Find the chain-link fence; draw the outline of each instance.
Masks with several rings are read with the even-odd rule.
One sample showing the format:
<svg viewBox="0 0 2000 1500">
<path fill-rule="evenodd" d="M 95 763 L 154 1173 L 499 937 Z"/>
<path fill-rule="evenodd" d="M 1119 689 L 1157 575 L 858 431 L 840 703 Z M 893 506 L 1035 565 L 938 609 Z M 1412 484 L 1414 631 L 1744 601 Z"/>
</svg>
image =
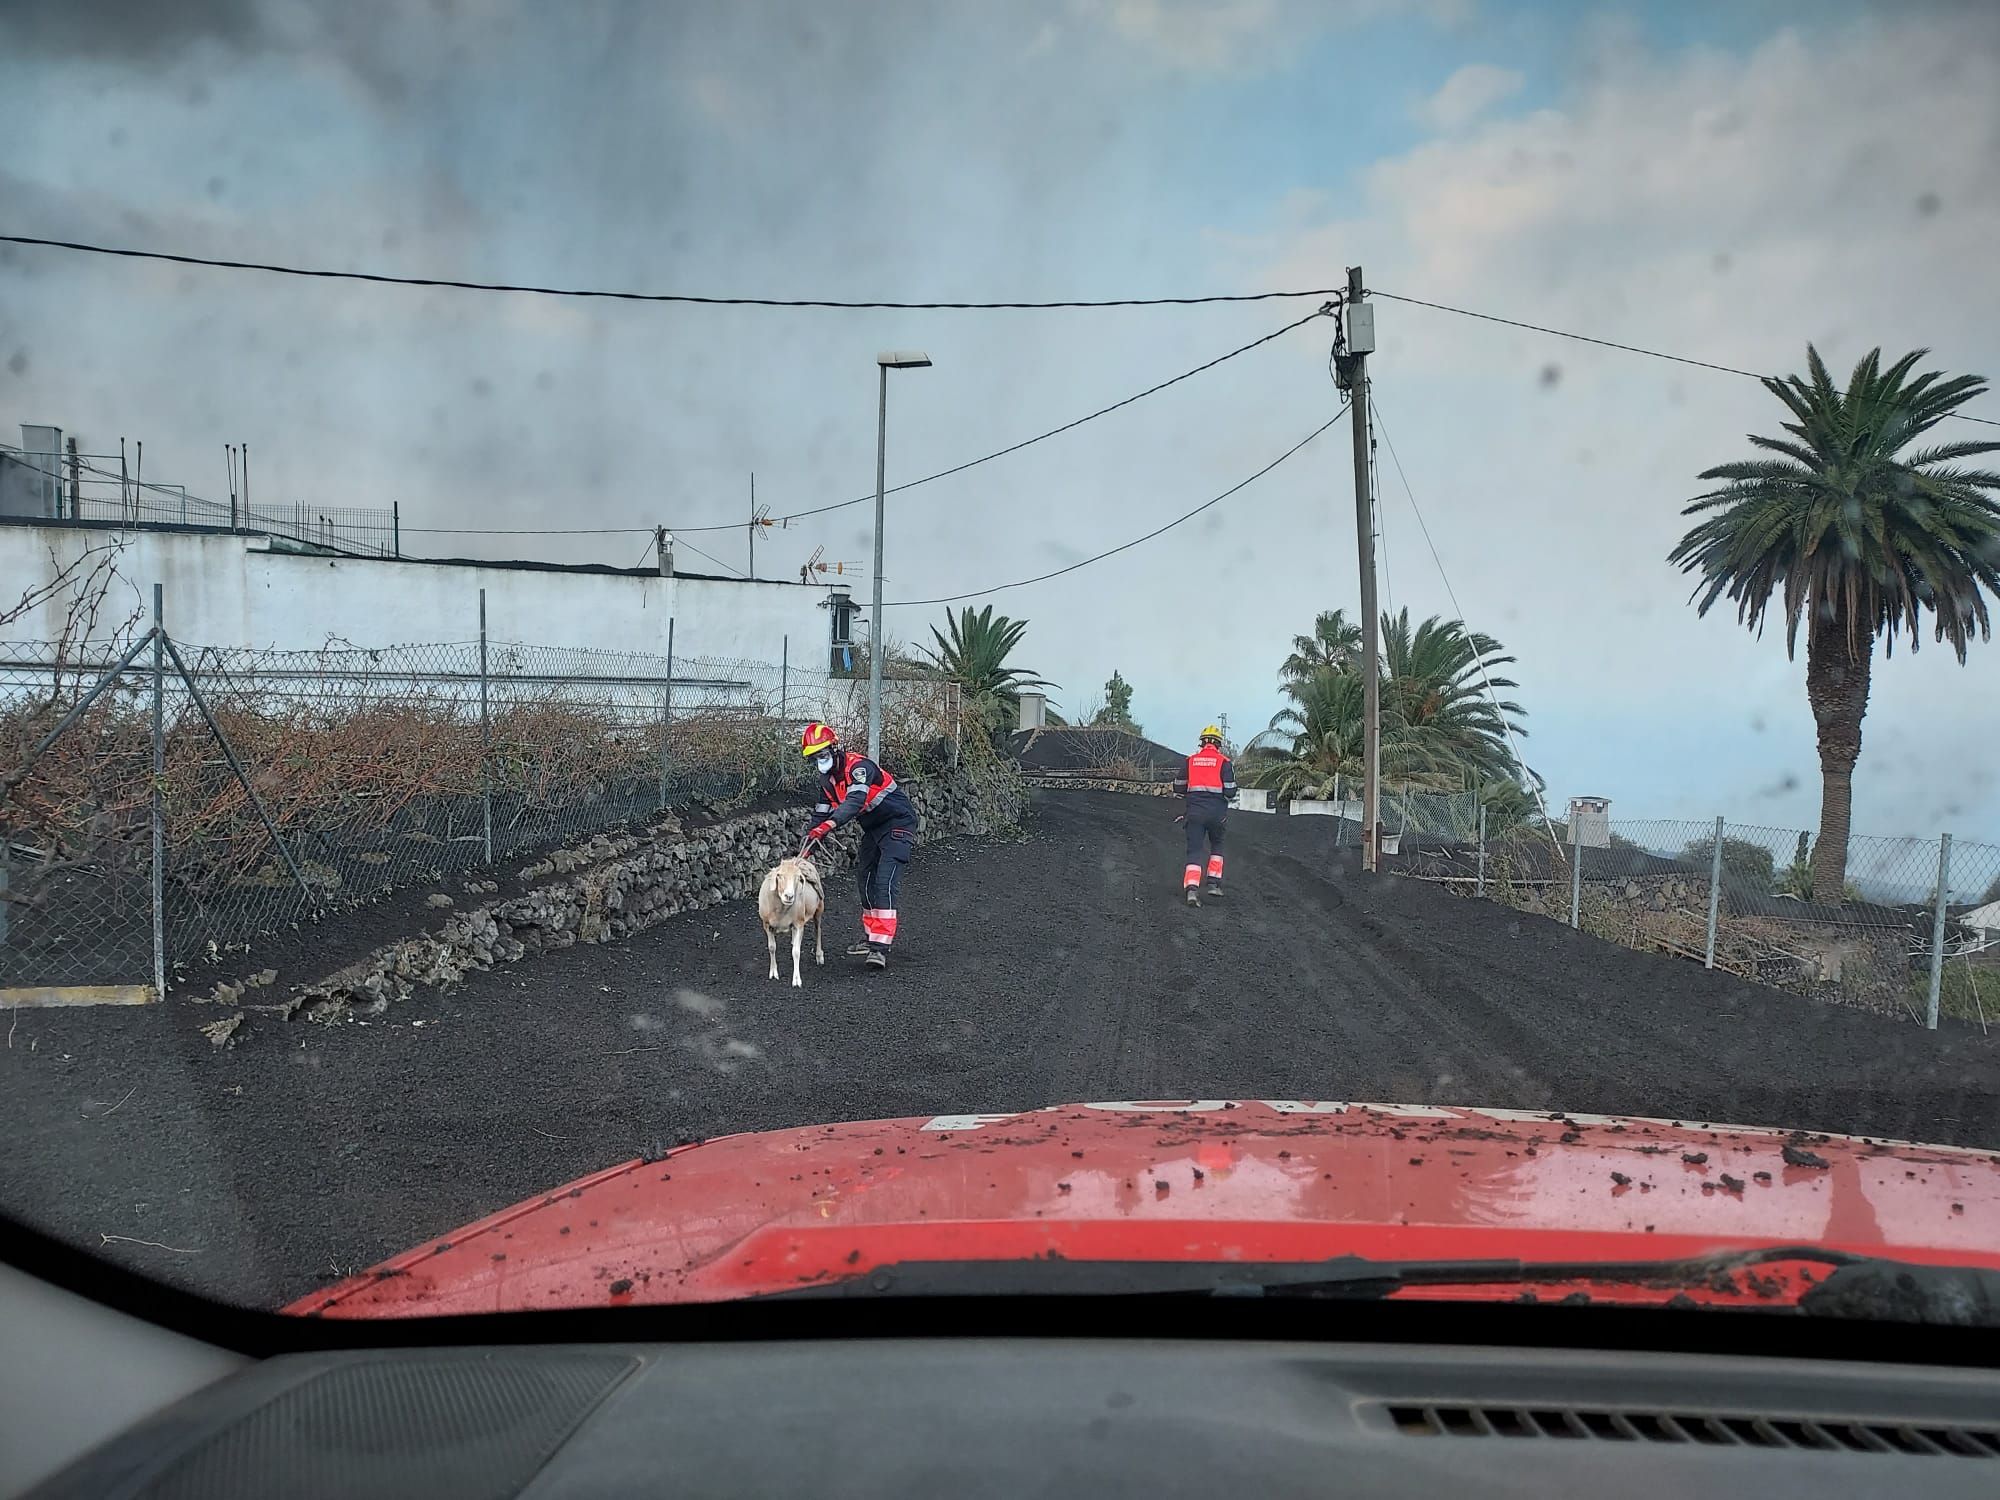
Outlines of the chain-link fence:
<svg viewBox="0 0 2000 1500">
<path fill-rule="evenodd" d="M 143 983 L 153 970 L 151 798 L 153 753 L 150 654 L 115 675 L 76 665 L 51 646 L 0 646 L 0 800 L 0 987 L 102 987 Z"/>
<path fill-rule="evenodd" d="M 676 809 L 724 813 L 801 782 L 797 727 L 825 718 L 853 745 L 865 744 L 869 684 L 760 661 L 615 653 L 486 640 L 366 649 L 340 644 L 305 653 L 188 646 L 148 630 L 117 660 L 79 664 L 50 644 L 0 645 L 0 989 L 161 986 L 168 970 L 390 888 L 486 868 L 520 853 Z M 884 682 L 883 759 L 901 775 L 943 769 L 988 743 L 966 733 L 958 684 L 929 678 Z"/>
<path fill-rule="evenodd" d="M 1940 1015 L 1985 1023 L 2000 1019 L 2000 845 L 1951 838 L 1851 836 L 1842 858 L 1822 860 L 1809 831 L 1715 821 L 1606 819 L 1501 817 L 1473 796 L 1383 792 L 1384 868 L 1549 916 L 1635 948 L 1678 956 L 1772 985 L 1934 1023 Z"/>
</svg>

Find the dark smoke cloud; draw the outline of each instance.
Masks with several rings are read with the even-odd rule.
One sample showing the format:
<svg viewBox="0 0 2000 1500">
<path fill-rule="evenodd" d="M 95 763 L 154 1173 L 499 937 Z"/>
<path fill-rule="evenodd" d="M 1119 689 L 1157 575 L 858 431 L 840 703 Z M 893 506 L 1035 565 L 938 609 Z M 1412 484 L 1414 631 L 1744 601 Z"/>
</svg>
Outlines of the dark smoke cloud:
<svg viewBox="0 0 2000 1500">
<path fill-rule="evenodd" d="M 269 34 L 256 0 L 10 0 L 3 10 L 13 52 L 23 55 L 138 62 L 171 60 L 197 42 L 212 41 L 240 50 L 253 50 L 267 42 Z"/>
<path fill-rule="evenodd" d="M 154 67 L 174 62 L 202 43 L 213 44 L 243 57 L 268 53 L 315 58 L 337 64 L 383 102 L 401 102 L 409 88 L 398 60 L 409 25 L 448 26 L 461 19 L 457 0 L 434 0 L 425 8 L 394 0 L 7 0 L 0 7 L 0 22 L 16 56 Z"/>
</svg>

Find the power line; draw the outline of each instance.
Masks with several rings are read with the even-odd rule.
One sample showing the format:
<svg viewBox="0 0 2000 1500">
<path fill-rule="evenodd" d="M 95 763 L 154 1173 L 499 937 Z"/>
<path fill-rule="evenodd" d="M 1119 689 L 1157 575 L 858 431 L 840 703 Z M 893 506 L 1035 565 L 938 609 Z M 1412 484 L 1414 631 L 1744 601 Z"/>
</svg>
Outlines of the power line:
<svg viewBox="0 0 2000 1500">
<path fill-rule="evenodd" d="M 1038 301 L 954 301 L 914 302 L 735 296 L 731 297 L 486 282 L 253 262 L 0 233 L 0 242 L 98 255 L 294 277 L 429 288 L 688 305 L 871 310 L 1039 310 L 1202 305 L 1338 295 L 1337 289 L 1278 290 L 1243 294 Z"/>
<path fill-rule="evenodd" d="M 1348 410 L 1344 404 L 1337 414 L 1269 463 L 1228 489 L 1154 530 L 1077 562 L 1041 575 L 950 596 L 928 599 L 884 601 L 885 607 L 912 607 L 954 603 L 1045 581 L 1073 572 L 1140 545 L 1178 526 L 1227 499 L 1278 467 L 1336 424 Z"/>
<path fill-rule="evenodd" d="M 690 542 L 683 542 L 680 533 L 668 528 L 669 535 L 673 537 L 675 546 L 684 545 L 690 550 L 741 578 L 748 578 L 743 570 L 723 561 L 711 554 L 704 551 Z"/>
<path fill-rule="evenodd" d="M 1497 315 L 1369 288 L 1368 295 L 1447 312 L 1453 314 L 1690 366 L 1762 381 L 1776 378 L 1745 369 L 1682 355 L 1522 321 Z M 2000 421 L 1952 411 L 1946 415 L 1983 425 L 2000 426 Z"/>
<path fill-rule="evenodd" d="M 1306 324 L 1326 315 L 1322 308 L 1280 328 L 1123 399 L 1047 431 L 948 469 L 884 490 L 885 497 L 964 472 L 981 464 L 1019 451 L 1121 409 L 1265 345 Z M 771 518 L 779 524 L 874 501 L 873 491 L 849 500 Z M 679 529 L 683 531 L 705 532 L 736 529 L 742 523 L 725 523 Z"/>
<path fill-rule="evenodd" d="M 1386 510 L 1380 495 L 1377 443 L 1372 430 L 1370 434 L 1368 467 L 1370 488 L 1370 515 L 1376 541 L 1379 546 L 1383 592 L 1389 614 L 1394 615 L 1395 609 L 1389 551 L 1387 543 Z M 1374 410 L 1371 398 L 1370 409 Z"/>
<path fill-rule="evenodd" d="M 1457 598 L 1396 450 L 1380 414 L 1371 384 L 1368 400 L 1374 431 L 1379 431 L 1391 454 L 1392 461 L 1460 624 L 1465 625 L 1465 613 Z M 1474 654 L 1489 702 L 1507 735 L 1516 766 L 1528 774 L 1525 778 L 1533 791 L 1546 829 L 1552 826 L 1542 788 L 1529 768 L 1522 753 L 1516 729 L 1508 715 L 1502 710 L 1482 653 Z"/>
<path fill-rule="evenodd" d="M 1321 309 L 1125 398 L 1066 423 L 977 458 L 885 490 L 885 495 L 897 494 L 954 475 L 1021 450 L 1112 413 L 1263 346 L 1327 314 Z M 404 526 L 405 533 L 461 535 L 603 535 L 651 533 L 652 527 L 572 529 L 545 529 L 423 528 Z M 853 499 L 770 518 L 780 524 L 874 501 L 873 491 Z M 741 522 L 670 528 L 676 536 L 738 530 Z"/>
<path fill-rule="evenodd" d="M 594 528 L 432 528 L 406 526 L 399 528 L 406 534 L 459 535 L 491 536 L 504 535 L 593 535 L 652 534 L 657 528 L 653 526 Z"/>
<path fill-rule="evenodd" d="M 1761 380 L 1768 377 L 1751 371 L 1703 360 L 1521 321 L 1491 314 L 1369 288 L 1368 295 L 1411 304 L 1563 338 L 1711 370 Z"/>
</svg>

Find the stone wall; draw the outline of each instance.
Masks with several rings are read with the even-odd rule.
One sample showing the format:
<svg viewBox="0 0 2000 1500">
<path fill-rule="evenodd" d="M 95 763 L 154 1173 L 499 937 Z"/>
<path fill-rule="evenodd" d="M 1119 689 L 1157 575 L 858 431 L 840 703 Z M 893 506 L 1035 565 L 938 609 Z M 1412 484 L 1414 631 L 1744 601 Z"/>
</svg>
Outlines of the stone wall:
<svg viewBox="0 0 2000 1500">
<path fill-rule="evenodd" d="M 1023 775 L 1022 779 L 1027 786 L 1039 788 L 1115 792 L 1146 796 L 1164 797 L 1175 795 L 1172 783 L 1097 776 L 1040 773 Z"/>
<path fill-rule="evenodd" d="M 601 834 L 580 845 L 556 852 L 521 872 L 524 879 L 556 877 L 517 896 L 456 912 L 439 929 L 393 943 L 299 991 L 283 1004 L 258 1008 L 327 1021 L 351 1012 L 374 1013 L 420 986 L 451 983 L 471 971 L 582 943 L 614 941 L 644 930 L 671 916 L 754 895 L 765 873 L 780 860 L 796 853 L 807 815 L 799 811 L 750 814 L 688 833 L 670 819 L 640 834 Z M 1028 803 L 1023 780 L 1008 768 L 992 768 L 903 783 L 922 818 L 924 840 L 988 833 L 1020 823 Z M 828 845 L 817 861 L 828 872 L 852 867 L 849 851 Z M 220 1040 L 234 1040 L 232 1024 Z"/>
</svg>

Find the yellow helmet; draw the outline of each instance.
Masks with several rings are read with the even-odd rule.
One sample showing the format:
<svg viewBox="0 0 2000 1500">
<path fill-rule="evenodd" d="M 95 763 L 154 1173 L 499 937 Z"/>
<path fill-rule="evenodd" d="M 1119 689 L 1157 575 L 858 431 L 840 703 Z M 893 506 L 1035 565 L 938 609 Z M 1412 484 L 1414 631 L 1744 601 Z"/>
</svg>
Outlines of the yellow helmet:
<svg viewBox="0 0 2000 1500">
<path fill-rule="evenodd" d="M 1204 741 L 1213 740 L 1219 745 L 1223 738 L 1223 733 L 1219 726 L 1211 724 L 1201 730 L 1200 739 Z"/>
</svg>

